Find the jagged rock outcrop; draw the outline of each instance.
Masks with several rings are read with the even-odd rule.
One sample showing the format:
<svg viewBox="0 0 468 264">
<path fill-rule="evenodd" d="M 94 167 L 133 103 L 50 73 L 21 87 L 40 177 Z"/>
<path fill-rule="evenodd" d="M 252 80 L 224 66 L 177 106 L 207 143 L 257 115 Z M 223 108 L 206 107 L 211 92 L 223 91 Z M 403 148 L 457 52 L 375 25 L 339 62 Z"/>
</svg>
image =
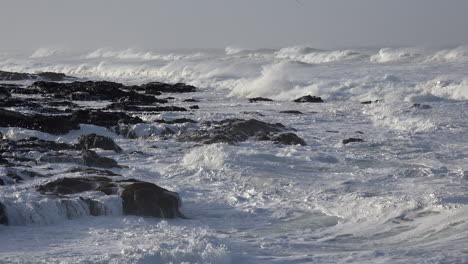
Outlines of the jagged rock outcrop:
<svg viewBox="0 0 468 264">
<path fill-rule="evenodd" d="M 177 193 L 169 191 L 152 183 L 130 179 L 120 180 L 113 179 L 106 177 L 81 177 L 79 178 L 62 178 L 39 186 L 36 190 L 44 194 L 56 195 L 58 199 L 63 196 L 93 191 L 101 192 L 107 195 L 120 195 L 122 201 L 123 213 L 127 215 L 149 216 L 167 218 L 184 217 L 180 212 L 181 200 Z M 93 200 L 82 196 L 82 199 L 86 199 L 89 206 L 93 207 Z M 99 215 L 98 211 L 90 209 L 91 215 Z"/>
<path fill-rule="evenodd" d="M 291 130 L 279 123 L 273 124 L 268 123 L 253 119 L 248 120 L 238 119 L 227 119 L 221 121 L 207 122 L 203 124 L 204 128 L 194 131 L 187 132 L 182 134 L 178 137 L 178 141 L 192 141 L 206 144 L 219 143 L 223 142 L 226 143 L 233 144 L 237 142 L 245 141 L 250 137 L 254 136 L 258 133 L 263 132 L 263 133 L 282 132 L 282 131 Z"/>
<path fill-rule="evenodd" d="M 35 74 L 29 73 L 22 73 L 14 72 L 0 71 L 0 80 L 5 81 L 12 81 L 33 80 L 37 80 L 58 81 L 62 81 L 72 79 L 75 77 L 71 77 L 66 75 L 62 73 L 48 72 L 44 72 Z"/>
<path fill-rule="evenodd" d="M 158 82 L 151 82 L 140 86 L 145 92 L 150 94 L 165 93 L 185 93 L 194 92 L 196 91 L 196 87 L 182 83 L 170 84 Z"/>
<path fill-rule="evenodd" d="M 324 102 L 321 97 L 314 96 L 308 95 L 307 96 L 303 96 L 294 100 L 294 102 L 301 103 L 309 102 L 314 103 L 320 103 Z"/>
<path fill-rule="evenodd" d="M 250 98 L 247 100 L 251 103 L 259 102 L 262 101 L 264 102 L 273 101 L 272 99 L 260 97 L 256 97 L 254 98 Z"/>
<path fill-rule="evenodd" d="M 76 148 L 82 150 L 88 150 L 94 148 L 98 148 L 106 150 L 112 150 L 119 153 L 123 151 L 122 150 L 111 138 L 103 136 L 98 135 L 94 133 L 86 135 L 83 135 L 79 137 L 76 144 L 75 145 Z"/>
</svg>

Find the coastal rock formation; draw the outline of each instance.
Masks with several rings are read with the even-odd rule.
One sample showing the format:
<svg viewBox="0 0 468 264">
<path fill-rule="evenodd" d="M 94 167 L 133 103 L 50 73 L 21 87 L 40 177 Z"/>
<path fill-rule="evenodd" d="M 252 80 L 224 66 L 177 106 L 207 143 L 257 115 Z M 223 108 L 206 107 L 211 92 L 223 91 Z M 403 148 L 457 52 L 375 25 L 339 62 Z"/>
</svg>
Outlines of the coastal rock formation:
<svg viewBox="0 0 468 264">
<path fill-rule="evenodd" d="M 151 82 L 140 86 L 145 92 L 146 93 L 152 94 L 163 93 L 185 93 L 194 92 L 196 91 L 196 87 L 182 83 L 170 84 L 158 82 Z"/>
<path fill-rule="evenodd" d="M 350 138 L 342 140 L 342 143 L 345 145 L 350 143 L 359 142 L 364 142 L 364 140 L 360 138 Z"/>
<path fill-rule="evenodd" d="M 308 96 L 303 96 L 294 100 L 294 102 L 301 103 L 309 102 L 314 103 L 320 103 L 324 102 L 321 97 L 312 96 L 310 95 L 306 95 Z"/>
<path fill-rule="evenodd" d="M 171 192 L 154 184 L 146 182 L 135 182 L 124 187 L 121 196 L 123 203 L 124 214 L 131 215 L 148 216 L 170 218 L 183 217 L 179 211 L 179 207 L 181 204 L 181 200 L 177 193 Z"/>
<path fill-rule="evenodd" d="M 292 130 L 279 123 L 273 124 L 268 123 L 253 119 L 248 120 L 238 119 L 227 119 L 220 121 L 208 122 L 204 123 L 204 127 L 202 129 L 181 134 L 178 138 L 179 141 L 193 141 L 208 144 L 225 142 L 224 143 L 233 144 L 237 142 L 245 141 L 250 137 L 254 136 L 259 133 L 265 133 L 280 132 L 288 130 Z"/>
<path fill-rule="evenodd" d="M 70 79 L 74 79 L 74 77 L 71 77 L 66 75 L 62 73 L 48 72 L 44 72 L 36 74 L 28 73 L 9 72 L 5 71 L 0 71 L 0 80 L 5 81 L 14 81 L 33 80 L 37 80 L 58 81 L 62 81 Z"/>
<path fill-rule="evenodd" d="M 306 142 L 301 138 L 296 135 L 297 134 L 291 133 L 283 133 L 276 136 L 272 139 L 274 143 L 278 144 L 293 145 L 298 145 L 305 146 L 306 144 Z"/>
<path fill-rule="evenodd" d="M 248 99 L 250 103 L 258 102 L 260 101 L 264 101 L 268 102 L 269 101 L 273 101 L 272 99 L 260 97 L 256 97 L 254 98 L 250 98 Z"/>
<path fill-rule="evenodd" d="M 106 150 L 112 150 L 119 153 L 123 151 L 122 150 L 111 138 L 98 135 L 94 133 L 86 135 L 83 135 L 79 137 L 76 144 L 75 145 L 76 148 L 82 150 L 88 150 L 92 148 L 100 148 Z"/>
<path fill-rule="evenodd" d="M 154 217 L 169 218 L 183 217 L 179 210 L 181 204 L 181 200 L 177 193 L 169 191 L 152 183 L 130 179 L 118 180 L 100 176 L 95 177 L 63 178 L 38 186 L 36 190 L 43 194 L 54 195 L 59 199 L 67 195 L 79 194 L 87 192 L 101 192 L 107 195 L 120 195 L 122 201 L 123 213 L 127 215 L 150 216 Z M 96 202 L 92 198 L 80 197 L 86 200 L 90 210 L 90 215 L 103 215 L 92 208 Z M 1 207 L 0 209 L 0 217 L 1 215 Z"/>
</svg>

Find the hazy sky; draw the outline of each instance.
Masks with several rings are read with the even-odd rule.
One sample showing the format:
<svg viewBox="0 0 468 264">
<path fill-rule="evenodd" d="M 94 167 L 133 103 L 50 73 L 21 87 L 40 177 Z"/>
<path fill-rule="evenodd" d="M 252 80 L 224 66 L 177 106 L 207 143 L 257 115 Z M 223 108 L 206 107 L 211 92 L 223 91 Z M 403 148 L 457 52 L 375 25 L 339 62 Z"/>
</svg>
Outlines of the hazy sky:
<svg viewBox="0 0 468 264">
<path fill-rule="evenodd" d="M 330 47 L 364 46 L 415 45 L 455 45 L 468 43 L 468 0 L 253 0 L 84 0 L 75 1 L 65 0 L 0 0 L 0 49 L 14 49 L 59 46 L 68 46 L 88 48 L 104 47 L 181 48 L 196 48 L 225 47 L 230 45 L 242 47 L 280 47 L 292 45 L 305 44 L 323 48 Z"/>
</svg>

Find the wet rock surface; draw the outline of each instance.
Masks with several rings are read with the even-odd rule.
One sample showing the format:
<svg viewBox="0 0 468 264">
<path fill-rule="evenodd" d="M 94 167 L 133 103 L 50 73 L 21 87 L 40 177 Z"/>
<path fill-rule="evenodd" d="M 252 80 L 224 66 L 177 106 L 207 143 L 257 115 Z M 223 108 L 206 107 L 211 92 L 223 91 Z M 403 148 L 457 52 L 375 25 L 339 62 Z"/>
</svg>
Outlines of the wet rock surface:
<svg viewBox="0 0 468 264">
<path fill-rule="evenodd" d="M 350 138 L 342 140 L 342 143 L 345 145 L 351 143 L 359 143 L 364 142 L 364 140 L 360 138 Z"/>
<path fill-rule="evenodd" d="M 94 133 L 86 135 L 83 135 L 79 137 L 76 144 L 75 145 L 77 149 L 86 150 L 88 150 L 92 148 L 98 148 L 106 150 L 112 150 L 119 153 L 123 151 L 122 150 L 111 138 L 98 135 Z"/>
<path fill-rule="evenodd" d="M 158 82 L 151 82 L 140 86 L 143 91 L 144 89 L 146 93 L 152 93 L 150 94 L 161 93 L 183 93 L 196 92 L 196 87 L 182 83 L 170 84 Z"/>
<path fill-rule="evenodd" d="M 294 102 L 300 103 L 304 103 L 308 102 L 313 103 L 320 103 L 324 102 L 321 97 L 314 96 L 308 95 L 307 96 L 303 96 L 294 100 Z"/>
<path fill-rule="evenodd" d="M 204 125 L 205 127 L 199 130 L 182 134 L 178 138 L 179 141 L 192 141 L 205 144 L 220 143 L 226 143 L 233 144 L 237 142 L 245 141 L 259 133 L 269 133 L 286 131 L 287 130 L 292 130 L 279 123 L 272 124 L 253 119 L 248 120 L 238 119 L 226 119 L 221 121 L 207 122 Z"/>
<path fill-rule="evenodd" d="M 299 145 L 303 146 L 307 145 L 305 141 L 301 138 L 296 135 L 297 134 L 291 133 L 283 133 L 276 136 L 272 139 L 274 143 L 278 144 L 293 145 Z"/>
<path fill-rule="evenodd" d="M 72 79 L 75 77 L 71 77 L 66 75 L 62 73 L 48 72 L 44 72 L 35 74 L 29 73 L 22 73 L 14 72 L 0 71 L 0 80 L 5 81 L 13 81 L 34 80 L 39 80 L 58 81 L 62 81 Z"/>
<path fill-rule="evenodd" d="M 106 177 L 82 177 L 78 178 L 63 178 L 38 186 L 36 191 L 49 195 L 55 195 L 59 197 L 87 192 L 101 192 L 107 195 L 120 195 L 122 199 L 123 213 L 127 215 L 150 216 L 154 217 L 169 218 L 183 217 L 179 210 L 181 201 L 177 193 L 169 191 L 152 183 L 129 179 L 119 180 Z M 90 207 L 91 215 L 100 215 L 95 210 L 92 210 L 93 200 L 89 198 L 82 198 L 87 199 L 87 203 Z M 93 214 L 92 211 L 96 212 Z"/>
<path fill-rule="evenodd" d="M 183 217 L 183 216 L 179 211 L 179 206 L 181 205 L 181 201 L 177 193 L 171 192 L 154 184 L 146 182 L 135 182 L 124 187 L 121 197 L 122 197 L 124 214 L 131 215 L 148 216 L 168 218 Z"/>
<path fill-rule="evenodd" d="M 85 206 L 85 214 L 94 215 L 106 215 L 106 209 L 102 202 L 96 199 L 92 194 L 96 192 L 121 197 L 123 214 L 167 218 L 184 217 L 179 210 L 181 202 L 178 194 L 160 187 L 153 183 L 125 178 L 126 168 L 117 162 L 122 154 L 126 158 L 136 154 L 145 155 L 138 151 L 125 152 L 112 138 L 93 133 L 76 136 L 72 141 L 62 142 L 61 138 L 66 138 L 80 128 L 84 131 L 93 127 L 89 125 L 106 128 L 111 132 L 130 138 L 145 137 L 141 135 L 157 136 L 159 140 L 170 140 L 208 144 L 217 143 L 225 143 L 234 144 L 248 140 L 257 141 L 265 140 L 276 144 L 305 145 L 304 140 L 290 132 L 295 130 L 278 123 L 269 123 L 254 119 L 229 118 L 224 120 L 203 122 L 189 118 L 193 112 L 184 107 L 166 104 L 169 102 L 182 104 L 190 109 L 199 109 L 198 105 L 187 105 L 199 101 L 193 98 L 185 99 L 173 96 L 162 99 L 155 96 L 165 93 L 190 93 L 198 90 L 193 86 L 181 83 L 173 84 L 153 82 L 137 86 L 127 86 L 116 82 L 98 81 L 77 81 L 60 74 L 45 73 L 34 77 L 28 74 L 8 75 L 4 78 L 26 78 L 35 82 L 28 87 L 14 84 L 0 85 L 0 106 L 8 109 L 0 108 L 0 127 L 18 127 L 48 133 L 47 138 L 56 136 L 54 140 L 46 140 L 35 137 L 20 139 L 9 138 L 0 134 L 0 185 L 11 185 L 32 186 L 37 195 L 47 195 L 48 199 L 57 199 L 57 204 L 73 211 L 78 206 Z M 8 204 L 0 202 L 0 224 L 8 224 Z M 272 101 L 271 99 L 258 97 L 249 99 L 250 102 Z M 162 114 L 155 119 L 145 117 L 157 114 Z M 71 220 L 74 216 L 74 212 L 68 212 Z M 31 185 L 40 179 L 40 185 Z M 70 82 L 56 82 L 63 79 Z M 266 116 L 256 112 L 258 116 Z"/>
<path fill-rule="evenodd" d="M 256 97 L 254 98 L 250 98 L 247 100 L 251 103 L 260 102 L 266 102 L 273 101 L 272 99 L 260 97 Z"/>
</svg>

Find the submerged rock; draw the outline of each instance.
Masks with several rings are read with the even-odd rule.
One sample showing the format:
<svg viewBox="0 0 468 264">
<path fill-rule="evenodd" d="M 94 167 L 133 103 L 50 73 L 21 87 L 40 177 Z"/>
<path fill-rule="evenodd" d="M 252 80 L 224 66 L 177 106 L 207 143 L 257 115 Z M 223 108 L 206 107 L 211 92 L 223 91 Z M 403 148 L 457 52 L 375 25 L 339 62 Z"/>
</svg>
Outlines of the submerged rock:
<svg viewBox="0 0 468 264">
<path fill-rule="evenodd" d="M 282 133 L 284 134 L 280 134 L 273 138 L 273 142 L 277 144 L 294 145 L 298 145 L 305 146 L 306 144 L 306 142 L 301 138 L 296 135 L 297 134 L 291 133 Z"/>
<path fill-rule="evenodd" d="M 321 97 L 311 96 L 312 95 L 309 95 L 305 96 L 295 99 L 294 102 L 303 103 L 307 102 L 316 103 L 320 103 L 324 102 Z"/>
<path fill-rule="evenodd" d="M 412 105 L 412 108 L 424 110 L 430 109 L 433 108 L 429 105 L 416 103 Z"/>
<path fill-rule="evenodd" d="M 96 152 L 89 150 L 83 150 L 82 152 L 82 156 L 84 163 L 84 165 L 92 167 L 111 168 L 119 168 L 122 166 L 119 166 L 117 162 L 113 159 L 99 156 Z"/>
<path fill-rule="evenodd" d="M 94 133 L 86 135 L 83 135 L 79 137 L 76 144 L 75 145 L 76 148 L 82 150 L 88 150 L 92 148 L 100 148 L 106 150 L 112 150 L 119 153 L 123 151 L 122 150 L 111 138 L 103 136 L 98 135 Z"/>
<path fill-rule="evenodd" d="M 342 140 L 342 143 L 345 145 L 350 143 L 359 142 L 364 142 L 364 140 L 360 138 L 350 138 Z"/>
</svg>

